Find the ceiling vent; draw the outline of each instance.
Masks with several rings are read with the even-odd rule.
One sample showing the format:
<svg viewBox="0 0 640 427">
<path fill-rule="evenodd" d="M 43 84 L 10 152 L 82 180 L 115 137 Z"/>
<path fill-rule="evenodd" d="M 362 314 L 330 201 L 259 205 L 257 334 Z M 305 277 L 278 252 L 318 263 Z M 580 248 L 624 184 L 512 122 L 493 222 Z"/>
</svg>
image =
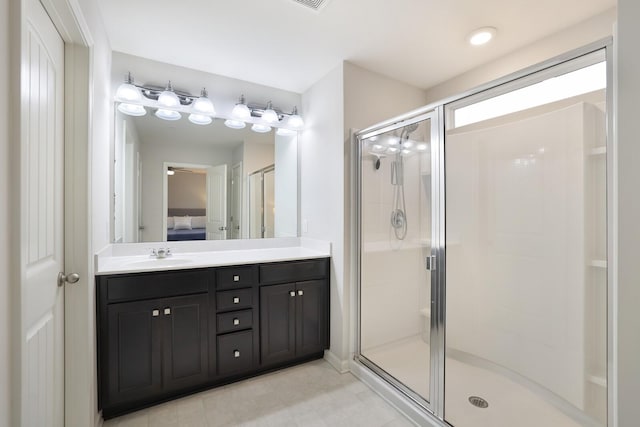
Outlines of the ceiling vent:
<svg viewBox="0 0 640 427">
<path fill-rule="evenodd" d="M 294 2 L 298 4 L 319 12 L 322 8 L 324 8 L 329 1 L 330 0 L 293 0 Z"/>
</svg>

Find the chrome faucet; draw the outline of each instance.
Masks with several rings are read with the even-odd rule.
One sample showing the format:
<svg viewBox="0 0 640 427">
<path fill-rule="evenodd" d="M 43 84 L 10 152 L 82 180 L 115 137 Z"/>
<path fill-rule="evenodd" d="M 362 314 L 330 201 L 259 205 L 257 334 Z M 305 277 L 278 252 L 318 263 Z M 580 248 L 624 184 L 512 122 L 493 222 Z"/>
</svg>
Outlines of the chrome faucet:
<svg viewBox="0 0 640 427">
<path fill-rule="evenodd" d="M 172 255 L 170 248 L 159 248 L 157 249 L 153 248 L 152 247 L 150 256 L 153 257 L 160 259 L 165 258 Z"/>
</svg>

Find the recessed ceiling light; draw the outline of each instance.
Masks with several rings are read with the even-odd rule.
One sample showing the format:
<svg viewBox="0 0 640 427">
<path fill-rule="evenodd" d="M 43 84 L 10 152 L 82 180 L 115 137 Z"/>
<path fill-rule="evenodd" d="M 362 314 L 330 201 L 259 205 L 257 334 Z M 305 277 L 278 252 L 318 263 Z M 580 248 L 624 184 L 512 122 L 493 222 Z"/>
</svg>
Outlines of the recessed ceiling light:
<svg viewBox="0 0 640 427">
<path fill-rule="evenodd" d="M 484 27 L 475 30 L 469 34 L 468 38 L 467 38 L 470 44 L 476 46 L 484 45 L 485 44 L 492 40 L 495 35 L 497 31 L 495 27 Z"/>
</svg>

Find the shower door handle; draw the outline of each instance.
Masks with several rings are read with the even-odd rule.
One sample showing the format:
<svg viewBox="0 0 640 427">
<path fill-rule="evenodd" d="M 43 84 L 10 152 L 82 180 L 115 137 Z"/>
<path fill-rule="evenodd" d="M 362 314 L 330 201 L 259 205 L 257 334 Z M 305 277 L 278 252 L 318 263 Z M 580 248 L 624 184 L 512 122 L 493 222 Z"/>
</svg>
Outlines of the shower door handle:
<svg viewBox="0 0 640 427">
<path fill-rule="evenodd" d="M 435 255 L 431 255 L 431 256 L 426 257 L 426 270 L 431 271 L 436 271 L 436 257 Z"/>
</svg>

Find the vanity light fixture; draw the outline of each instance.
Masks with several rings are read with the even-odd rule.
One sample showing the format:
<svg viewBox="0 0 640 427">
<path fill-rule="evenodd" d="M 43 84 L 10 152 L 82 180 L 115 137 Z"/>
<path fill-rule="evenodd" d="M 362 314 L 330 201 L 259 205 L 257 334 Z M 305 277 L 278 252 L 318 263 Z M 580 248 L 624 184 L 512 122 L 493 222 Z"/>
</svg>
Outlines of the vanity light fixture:
<svg viewBox="0 0 640 427">
<path fill-rule="evenodd" d="M 158 104 L 162 107 L 168 107 L 166 108 L 160 108 L 155 112 L 156 117 L 166 120 L 173 121 L 178 120 L 183 116 L 177 111 L 168 108 L 174 108 L 180 106 L 180 99 L 173 90 L 172 86 L 171 81 L 169 81 L 165 90 L 159 95 L 158 100 Z"/>
<path fill-rule="evenodd" d="M 246 123 L 244 122 L 245 121 L 228 119 L 224 121 L 225 126 L 226 126 L 232 129 L 242 129 L 246 127 Z"/>
<path fill-rule="evenodd" d="M 142 116 L 146 114 L 145 108 L 139 104 L 142 100 L 142 95 L 137 87 L 133 83 L 133 78 L 130 72 L 125 77 L 125 82 L 118 87 L 116 94 L 116 100 L 120 101 L 118 108 L 119 111 L 125 114 L 133 116 Z"/>
<path fill-rule="evenodd" d="M 474 46 L 479 46 L 484 45 L 491 41 L 496 34 L 497 30 L 493 27 L 482 27 L 471 32 L 467 38 L 469 43 Z"/>
<path fill-rule="evenodd" d="M 245 120 L 251 118 L 251 112 L 246 104 L 244 95 L 241 95 L 238 103 L 234 107 L 232 111 L 232 116 L 239 120 Z"/>
<path fill-rule="evenodd" d="M 272 130 L 270 126 L 258 123 L 256 123 L 252 125 L 251 130 L 258 133 L 266 133 Z"/>
<path fill-rule="evenodd" d="M 174 91 L 172 85 L 171 81 L 169 80 L 165 90 L 159 95 L 158 100 L 158 104 L 163 107 L 167 107 L 169 108 L 176 107 L 180 105 L 180 100 Z"/>
<path fill-rule="evenodd" d="M 200 97 L 194 100 L 192 106 L 193 113 L 188 116 L 189 121 L 195 124 L 202 125 L 207 125 L 212 123 L 212 117 L 215 113 L 215 110 L 213 104 L 209 98 L 207 93 L 206 88 L 202 88 Z"/>
<path fill-rule="evenodd" d="M 298 115 L 298 113 L 297 106 L 294 106 L 292 113 L 289 117 L 287 121 L 287 124 L 289 128 L 296 130 L 301 130 L 304 126 L 304 122 L 301 116 Z"/>
<path fill-rule="evenodd" d="M 187 92 L 174 90 L 170 80 L 165 87 L 148 85 L 144 86 L 134 84 L 131 73 L 127 73 L 124 83 L 119 86 L 116 92 L 115 100 L 119 111 L 125 114 L 135 116 L 141 116 L 147 113 L 146 108 L 154 109 L 157 117 L 164 120 L 180 120 L 183 113 L 187 115 L 190 122 L 199 125 L 207 125 L 212 123 L 214 118 L 223 119 L 226 126 L 233 129 L 244 129 L 248 123 L 252 125 L 251 129 L 256 132 L 263 133 L 271 131 L 272 127 L 277 127 L 277 135 L 293 135 L 304 127 L 304 122 L 298 114 L 296 106 L 290 114 L 273 106 L 270 100 L 266 106 L 259 104 L 247 104 L 244 95 L 240 96 L 230 115 L 218 116 L 205 88 L 201 90 L 200 96 L 194 96 Z"/>
<path fill-rule="evenodd" d="M 279 118 L 277 113 L 274 111 L 271 100 L 269 101 L 262 115 L 262 120 L 267 123 L 271 124 L 279 122 Z"/>
<path fill-rule="evenodd" d="M 164 120 L 173 121 L 178 120 L 182 117 L 180 113 L 178 111 L 161 108 L 156 111 L 155 115 L 159 118 Z"/>
</svg>

